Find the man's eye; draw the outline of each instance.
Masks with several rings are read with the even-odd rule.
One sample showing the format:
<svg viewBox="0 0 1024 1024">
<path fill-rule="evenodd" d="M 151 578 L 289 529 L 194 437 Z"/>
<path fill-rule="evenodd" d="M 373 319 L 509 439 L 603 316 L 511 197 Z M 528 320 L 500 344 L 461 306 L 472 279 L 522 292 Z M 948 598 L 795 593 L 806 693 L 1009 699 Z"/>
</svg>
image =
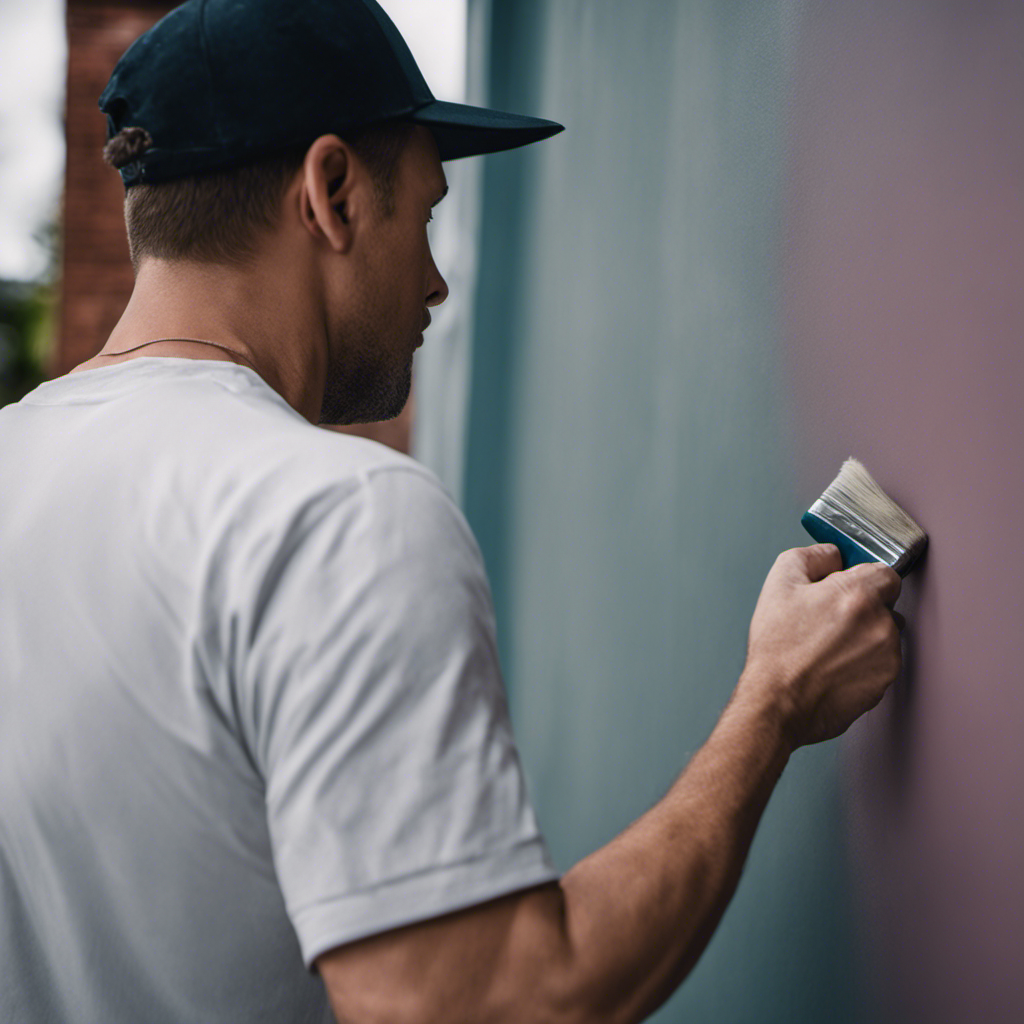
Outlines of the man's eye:
<svg viewBox="0 0 1024 1024">
<path fill-rule="evenodd" d="M 428 223 L 433 220 L 433 213 L 431 212 L 428 216 L 427 221 Z"/>
</svg>

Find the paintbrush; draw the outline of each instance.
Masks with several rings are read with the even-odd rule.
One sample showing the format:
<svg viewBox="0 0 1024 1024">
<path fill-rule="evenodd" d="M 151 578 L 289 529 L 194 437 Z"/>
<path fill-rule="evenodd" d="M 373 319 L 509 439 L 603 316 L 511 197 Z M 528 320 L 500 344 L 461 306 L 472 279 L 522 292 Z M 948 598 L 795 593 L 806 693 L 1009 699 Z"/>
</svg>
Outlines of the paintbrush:
<svg viewBox="0 0 1024 1024">
<path fill-rule="evenodd" d="M 801 524 L 817 542 L 835 544 L 841 553 L 844 569 L 862 562 L 881 561 L 893 568 L 901 577 L 905 577 L 926 549 L 928 537 L 915 521 L 882 490 L 861 462 L 851 456 L 843 464 L 838 474 L 822 495 L 801 518 Z"/>
</svg>

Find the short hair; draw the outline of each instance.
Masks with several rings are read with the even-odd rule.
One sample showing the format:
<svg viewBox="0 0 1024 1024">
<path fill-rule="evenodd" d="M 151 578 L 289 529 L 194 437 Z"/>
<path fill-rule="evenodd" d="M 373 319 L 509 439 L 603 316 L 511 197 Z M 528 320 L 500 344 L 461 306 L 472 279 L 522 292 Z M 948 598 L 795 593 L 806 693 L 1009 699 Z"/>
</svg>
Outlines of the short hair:
<svg viewBox="0 0 1024 1024">
<path fill-rule="evenodd" d="M 124 210 L 130 257 L 136 275 L 144 257 L 226 265 L 245 270 L 254 264 L 262 237 L 277 226 L 284 194 L 303 165 L 309 146 L 295 147 L 228 170 L 193 175 L 161 183 L 132 185 L 125 191 Z M 408 121 L 390 121 L 364 127 L 341 136 L 368 168 L 383 213 L 388 217 L 394 212 L 395 184 L 400 157 L 415 127 Z M 124 128 L 106 144 L 103 159 L 117 169 L 137 158 L 152 143 L 148 133 L 138 128 Z"/>
</svg>

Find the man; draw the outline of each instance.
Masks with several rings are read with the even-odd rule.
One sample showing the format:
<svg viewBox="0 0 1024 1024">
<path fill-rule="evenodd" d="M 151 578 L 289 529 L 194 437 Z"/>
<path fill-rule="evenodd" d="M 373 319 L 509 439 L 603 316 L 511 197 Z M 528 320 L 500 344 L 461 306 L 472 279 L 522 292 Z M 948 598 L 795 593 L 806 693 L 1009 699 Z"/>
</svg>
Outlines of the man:
<svg viewBox="0 0 1024 1024">
<path fill-rule="evenodd" d="M 836 736 L 881 698 L 900 668 L 896 572 L 879 564 L 842 571 L 837 549 L 820 545 L 783 552 L 768 575 L 751 623 L 746 668 L 713 733 L 663 800 L 619 837 L 560 876 L 550 862 L 525 790 L 502 690 L 488 583 L 468 524 L 428 470 L 379 444 L 314 427 L 396 416 L 408 395 L 412 355 L 447 289 L 430 256 L 425 223 L 446 187 L 441 161 L 537 141 L 560 129 L 551 122 L 435 102 L 393 25 L 371 0 L 188 0 L 127 50 L 100 101 L 108 117 L 107 158 L 121 169 L 136 290 L 100 354 L 0 413 L 0 966 L 0 1019 L 23 1021 L 329 1021 L 386 1024 L 640 1021 L 667 998 L 697 961 L 733 893 L 762 810 L 793 749 Z"/>
</svg>

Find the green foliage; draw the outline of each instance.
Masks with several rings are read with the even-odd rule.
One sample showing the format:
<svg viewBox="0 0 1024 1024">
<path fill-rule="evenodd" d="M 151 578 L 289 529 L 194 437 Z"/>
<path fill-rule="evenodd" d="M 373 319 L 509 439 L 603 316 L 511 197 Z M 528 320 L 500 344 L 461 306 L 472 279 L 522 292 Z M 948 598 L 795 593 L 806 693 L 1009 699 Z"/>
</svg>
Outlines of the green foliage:
<svg viewBox="0 0 1024 1024">
<path fill-rule="evenodd" d="M 0 406 L 17 401 L 50 377 L 48 369 L 55 342 L 59 268 L 61 256 L 61 201 L 51 217 L 34 232 L 34 238 L 47 252 L 47 267 L 38 280 L 28 282 L 0 280 Z"/>
<path fill-rule="evenodd" d="M 48 378 L 47 368 L 55 333 L 56 289 L 47 282 L 24 282 L 0 281 L 0 406 L 17 401 Z"/>
</svg>

